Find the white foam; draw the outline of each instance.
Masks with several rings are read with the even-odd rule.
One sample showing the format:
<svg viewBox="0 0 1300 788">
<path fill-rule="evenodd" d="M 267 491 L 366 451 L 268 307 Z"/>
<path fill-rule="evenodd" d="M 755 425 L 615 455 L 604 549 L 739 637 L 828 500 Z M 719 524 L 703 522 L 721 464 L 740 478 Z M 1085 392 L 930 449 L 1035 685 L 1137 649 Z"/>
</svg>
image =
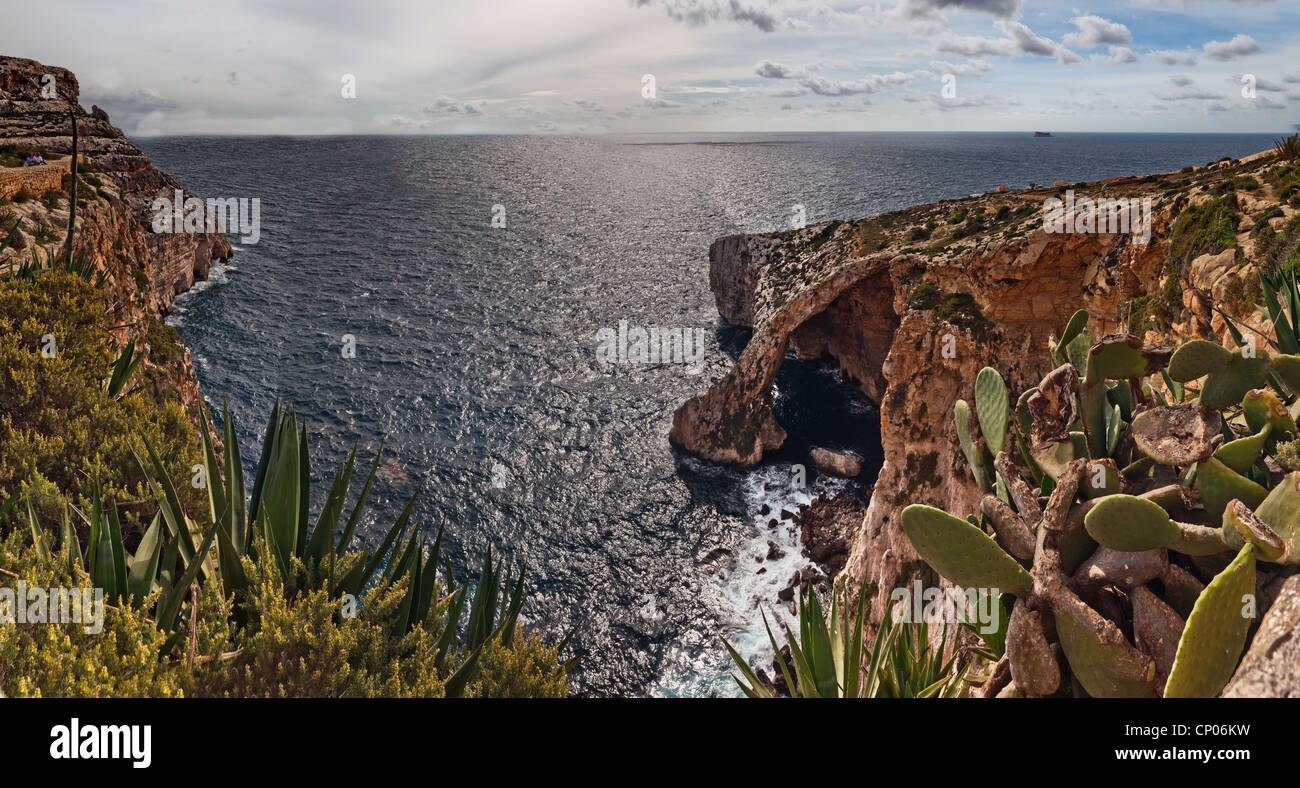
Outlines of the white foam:
<svg viewBox="0 0 1300 788">
<path fill-rule="evenodd" d="M 727 636 L 732 645 L 754 665 L 761 666 L 769 672 L 773 652 L 762 619 L 765 614 L 779 645 L 785 645 L 782 623 L 798 632 L 798 618 L 789 612 L 788 603 L 778 600 L 778 593 L 789 585 L 793 576 L 809 564 L 820 573 L 820 569 L 806 556 L 800 538 L 801 529 L 795 519 L 781 519 L 782 509 L 797 512 L 800 505 L 808 505 L 816 498 L 832 498 L 844 492 L 849 483 L 841 479 L 821 475 L 806 488 L 795 487 L 796 475 L 794 466 L 781 464 L 762 467 L 751 472 L 745 480 L 746 520 L 750 527 L 750 537 L 743 545 L 725 591 L 725 596 L 736 618 L 734 627 Z M 769 540 L 785 553 L 780 558 L 768 559 Z M 761 514 L 765 503 L 769 508 L 769 514 Z M 774 528 L 767 524 L 772 520 L 778 521 Z"/>
</svg>

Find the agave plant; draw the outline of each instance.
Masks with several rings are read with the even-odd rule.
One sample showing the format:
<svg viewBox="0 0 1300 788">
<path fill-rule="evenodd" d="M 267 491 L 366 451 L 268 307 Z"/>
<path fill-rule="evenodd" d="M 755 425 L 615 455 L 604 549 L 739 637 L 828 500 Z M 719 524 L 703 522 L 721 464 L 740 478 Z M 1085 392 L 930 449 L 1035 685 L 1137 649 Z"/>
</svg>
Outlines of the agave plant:
<svg viewBox="0 0 1300 788">
<path fill-rule="evenodd" d="M 1085 332 L 1087 313 L 1079 311 L 1051 350 L 1058 367 L 1022 395 L 1007 416 L 1007 393 L 982 372 L 975 391 L 985 443 L 996 452 L 997 495 L 985 494 L 979 514 L 963 519 L 926 505 L 911 505 L 902 512 L 902 526 L 919 555 L 940 574 L 963 587 L 995 589 L 1016 596 L 1004 642 L 1015 691 L 1033 696 L 1082 691 L 1093 696 L 1215 696 L 1235 671 L 1255 613 L 1256 563 L 1300 564 L 1300 473 L 1284 474 L 1274 457 L 1280 441 L 1299 437 L 1300 354 L 1258 348 L 1230 323 L 1238 350 L 1197 339 L 1176 349 L 1148 346 L 1130 335 L 1112 335 L 1095 342 Z M 1283 313 L 1274 284 L 1262 276 L 1267 310 L 1278 329 L 1273 349 L 1296 351 L 1294 319 L 1300 298 L 1293 278 L 1286 285 L 1289 314 Z M 957 405 L 958 436 L 978 483 L 985 458 L 969 433 L 969 406 Z M 1016 458 L 1003 434 L 1009 428 L 1014 438 Z"/>
<path fill-rule="evenodd" d="M 1275 150 L 1279 157 L 1291 163 L 1300 162 L 1300 132 L 1289 136 L 1274 140 Z"/>
<path fill-rule="evenodd" d="M 66 503 L 61 524 L 62 545 L 70 567 L 82 567 L 109 600 L 141 609 L 154 598 L 153 607 L 144 611 L 168 636 L 161 650 L 166 658 L 182 640 L 181 612 L 194 584 L 214 583 L 221 594 L 242 594 L 249 586 L 242 559 L 268 555 L 280 569 L 289 599 L 302 592 L 324 588 L 332 598 L 359 597 L 372 585 L 404 586 L 406 595 L 388 623 L 396 637 L 426 623 L 441 628 L 436 663 L 453 671 L 445 686 L 448 697 L 463 694 L 485 649 L 493 642 L 508 643 L 513 640 L 524 598 L 524 571 L 504 574 L 488 550 L 477 583 L 456 586 L 448 558 L 440 584 L 436 581 L 442 554 L 440 529 L 429 551 L 417 529 L 405 536 L 418 490 L 374 550 L 356 554 L 348 549 L 362 518 L 379 463 L 382 447 L 345 523 L 342 518 L 356 459 L 356 447 L 337 474 L 313 525 L 309 517 L 310 485 L 309 450 L 304 423 L 277 402 L 269 420 L 250 495 L 246 495 L 241 456 L 230 411 L 223 406 L 223 459 L 205 427 L 203 477 L 209 498 L 206 515 L 199 523 L 189 517 L 156 449 L 144 438 L 147 457 L 136 456 L 159 508 L 133 553 L 126 549 L 114 500 L 102 498 L 97 484 L 88 513 Z M 50 557 L 50 540 L 28 501 L 27 514 L 37 552 Z M 68 509 L 79 517 L 89 535 L 85 551 L 80 548 Z M 577 659 L 557 667 L 566 673 Z M 429 620 L 439 610 L 445 611 L 438 622 Z"/>
<path fill-rule="evenodd" d="M 808 587 L 800 594 L 799 615 L 800 636 L 798 642 L 788 627 L 784 627 L 794 669 L 793 676 L 787 666 L 764 613 L 762 618 L 783 679 L 790 692 L 804 698 L 897 698 L 954 697 L 965 694 L 968 684 L 968 667 L 957 668 L 955 655 L 943 656 L 949 644 L 946 626 L 937 649 L 930 648 L 927 622 L 899 623 L 886 614 L 869 651 L 864 651 L 864 625 L 867 610 L 866 589 L 862 590 L 851 614 L 841 609 L 835 596 L 828 624 L 815 591 Z M 741 675 L 734 678 L 744 694 L 751 698 L 775 698 L 773 691 L 725 638 L 721 639 Z"/>
</svg>

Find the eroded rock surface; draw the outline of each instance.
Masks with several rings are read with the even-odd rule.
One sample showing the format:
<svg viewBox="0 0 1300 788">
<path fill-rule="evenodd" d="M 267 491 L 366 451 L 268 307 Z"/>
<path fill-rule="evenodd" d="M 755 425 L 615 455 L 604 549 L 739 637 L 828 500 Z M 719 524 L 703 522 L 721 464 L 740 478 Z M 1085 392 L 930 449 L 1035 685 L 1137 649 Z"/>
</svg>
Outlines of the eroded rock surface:
<svg viewBox="0 0 1300 788">
<path fill-rule="evenodd" d="M 157 196 L 172 199 L 179 188 L 187 198 L 194 196 L 152 163 L 110 120 L 101 108 L 88 113 L 78 104 L 79 84 L 73 72 L 27 59 L 0 56 L 0 143 L 36 147 L 49 159 L 53 155 L 67 157 L 72 151 L 70 111 L 76 117 L 81 176 L 73 249 L 105 274 L 104 290 L 114 308 L 115 338 L 120 346 L 134 339 L 140 349 L 152 319 L 169 311 L 174 297 L 207 277 L 212 260 L 229 258 L 233 251 L 224 233 L 154 233 L 151 204 Z M 0 269 L 33 259 L 63 256 L 70 202 L 65 192 L 52 208 L 39 199 L 6 205 L 0 213 L 7 213 L 6 224 L 19 223 L 14 243 L 0 255 Z M 167 360 L 185 406 L 198 400 L 198 390 L 186 351 L 181 357 Z M 43 96 L 45 84 L 53 86 L 55 97 Z M 152 353 L 150 363 L 164 360 Z"/>
<path fill-rule="evenodd" d="M 980 495 L 960 456 L 952 414 L 957 398 L 972 400 L 975 377 L 984 365 L 998 369 L 1013 392 L 1025 390 L 1050 371 L 1049 340 L 1078 308 L 1087 309 L 1093 337 L 1128 329 L 1154 344 L 1169 344 L 1195 336 L 1230 341 L 1225 323 L 1212 304 L 1267 332 L 1270 327 L 1257 316 L 1247 284 L 1256 276 L 1251 254 L 1261 225 L 1300 235 L 1295 208 L 1274 198 L 1266 176 L 1277 161 L 1263 154 L 1180 172 L 1075 185 L 1076 197 L 1151 198 L 1151 238 L 1144 245 L 1128 234 L 1045 232 L 1040 206 L 1045 199 L 1063 194 L 1063 188 L 997 193 L 914 208 L 855 222 L 832 222 L 780 233 L 720 238 L 710 249 L 710 280 L 721 315 L 730 323 L 753 328 L 753 336 L 732 369 L 706 391 L 683 404 L 674 415 L 670 441 L 706 460 L 751 467 L 784 442 L 785 432 L 772 415 L 772 383 L 788 351 L 802 358 L 832 357 L 880 409 L 884 462 L 870 503 L 837 586 L 854 593 L 865 582 L 873 596 L 872 611 L 883 610 L 890 590 L 919 577 L 938 584 L 898 527 L 898 514 L 907 504 L 924 503 L 962 514 L 977 512 Z M 1187 248 L 1170 242 L 1194 234 L 1176 226 L 1184 211 L 1216 201 L 1229 201 L 1240 218 L 1235 250 Z M 1277 216 L 1247 222 L 1250 213 L 1271 209 Z M 1240 194 L 1221 188 L 1227 179 L 1246 187 Z"/>
</svg>

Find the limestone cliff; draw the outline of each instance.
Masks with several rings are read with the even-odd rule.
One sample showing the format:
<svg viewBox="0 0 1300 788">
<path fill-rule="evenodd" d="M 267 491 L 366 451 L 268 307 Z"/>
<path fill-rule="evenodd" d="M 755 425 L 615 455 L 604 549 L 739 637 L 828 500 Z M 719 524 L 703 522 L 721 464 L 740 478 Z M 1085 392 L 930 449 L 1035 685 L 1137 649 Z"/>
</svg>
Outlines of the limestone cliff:
<svg viewBox="0 0 1300 788">
<path fill-rule="evenodd" d="M 25 59 L 0 56 L 0 146 L 37 149 L 52 162 L 50 167 L 32 170 L 60 170 L 46 188 L 59 187 L 71 162 L 71 111 L 77 119 L 81 175 L 73 254 L 83 255 L 105 275 L 105 289 L 114 310 L 117 343 L 144 342 L 160 316 L 168 312 L 175 296 L 206 277 L 212 260 L 230 258 L 231 246 L 223 233 L 156 234 L 151 227 L 151 202 L 158 196 L 172 197 L 179 184 L 160 170 L 110 122 L 107 114 L 96 106 L 88 113 L 78 104 L 79 84 L 73 72 Z M 9 247 L 0 253 L 0 269 L 29 260 L 63 255 L 69 206 L 66 194 L 48 193 L 49 199 L 34 199 L 31 189 L 24 200 L 17 189 L 4 193 L 0 208 L 0 241 L 16 227 Z M 151 352 L 149 363 L 165 366 L 186 406 L 199 398 L 187 350 L 178 357 L 166 358 Z M 0 179 L 19 180 L 30 177 L 22 170 L 0 167 Z"/>
<path fill-rule="evenodd" d="M 775 234 L 721 237 L 710 249 L 710 278 L 720 314 L 730 323 L 753 328 L 753 336 L 732 371 L 676 411 L 670 435 L 673 443 L 707 460 L 751 466 L 786 436 L 772 413 L 772 382 L 788 351 L 802 358 L 830 356 L 858 383 L 863 394 L 879 406 L 884 460 L 868 509 L 837 587 L 867 585 L 874 595 L 873 612 L 881 610 L 890 590 L 920 577 L 936 583 L 899 528 L 897 513 L 909 503 L 927 503 L 955 512 L 976 512 L 980 496 L 961 458 L 951 412 L 957 398 L 972 399 L 975 375 L 985 365 L 999 369 L 1014 392 L 1035 384 L 1050 369 L 1049 340 L 1078 308 L 1087 308 L 1094 337 L 1123 328 L 1155 340 L 1227 334 L 1211 303 L 1262 327 L 1254 311 L 1256 264 L 1286 254 L 1300 241 L 1294 184 L 1276 182 L 1276 157 L 1262 154 L 1240 161 L 1227 160 L 1179 172 L 1017 192 L 1005 192 L 923 206 L 860 221 L 827 223 Z M 1151 198 L 1151 238 L 1143 245 L 1130 233 L 1046 232 L 1041 206 L 1068 189 L 1078 198 Z"/>
</svg>

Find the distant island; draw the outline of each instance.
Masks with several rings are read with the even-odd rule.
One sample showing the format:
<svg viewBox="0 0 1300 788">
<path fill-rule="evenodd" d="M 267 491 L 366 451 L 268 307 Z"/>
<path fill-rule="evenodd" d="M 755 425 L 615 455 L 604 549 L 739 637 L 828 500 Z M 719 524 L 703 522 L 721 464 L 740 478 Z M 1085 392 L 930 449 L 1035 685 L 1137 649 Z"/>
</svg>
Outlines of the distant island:
<svg viewBox="0 0 1300 788">
<path fill-rule="evenodd" d="M 1049 132 L 1044 132 L 1036 131 L 1034 133 L 1034 137 L 1053 137 L 1054 135 Z"/>
</svg>

